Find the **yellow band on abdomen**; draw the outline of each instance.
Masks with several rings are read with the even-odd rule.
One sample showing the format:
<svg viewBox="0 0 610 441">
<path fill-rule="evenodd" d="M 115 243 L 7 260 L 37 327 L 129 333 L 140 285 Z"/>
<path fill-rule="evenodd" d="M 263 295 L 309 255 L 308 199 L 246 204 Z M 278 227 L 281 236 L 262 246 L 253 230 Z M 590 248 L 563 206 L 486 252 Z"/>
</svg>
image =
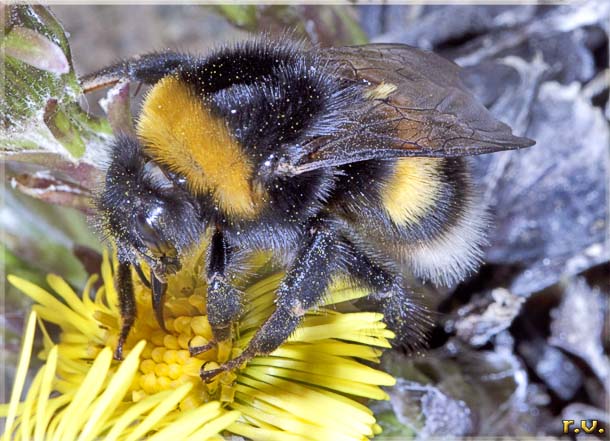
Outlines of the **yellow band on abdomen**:
<svg viewBox="0 0 610 441">
<path fill-rule="evenodd" d="M 428 158 L 400 158 L 396 162 L 393 176 L 387 182 L 382 192 L 382 203 L 390 218 L 398 225 L 415 224 L 435 206 L 441 183 L 439 173 L 439 169 L 442 159 Z"/>
</svg>

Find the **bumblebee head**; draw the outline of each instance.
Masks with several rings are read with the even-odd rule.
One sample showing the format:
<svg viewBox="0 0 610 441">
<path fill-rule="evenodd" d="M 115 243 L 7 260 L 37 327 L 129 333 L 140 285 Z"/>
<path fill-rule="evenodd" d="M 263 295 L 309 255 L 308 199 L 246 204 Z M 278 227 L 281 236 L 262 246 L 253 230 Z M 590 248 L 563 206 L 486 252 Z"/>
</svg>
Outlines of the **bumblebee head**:
<svg viewBox="0 0 610 441">
<path fill-rule="evenodd" d="M 181 256 L 197 243 L 203 233 L 204 224 L 200 221 L 199 204 L 184 187 L 183 179 L 165 169 L 144 155 L 137 139 L 125 136 L 118 136 L 112 148 L 112 156 L 106 175 L 104 187 L 97 200 L 103 232 L 114 239 L 121 260 L 130 262 L 137 266 L 140 259 L 146 261 L 157 280 L 164 282 L 167 276 L 179 270 L 181 266 Z"/>
</svg>

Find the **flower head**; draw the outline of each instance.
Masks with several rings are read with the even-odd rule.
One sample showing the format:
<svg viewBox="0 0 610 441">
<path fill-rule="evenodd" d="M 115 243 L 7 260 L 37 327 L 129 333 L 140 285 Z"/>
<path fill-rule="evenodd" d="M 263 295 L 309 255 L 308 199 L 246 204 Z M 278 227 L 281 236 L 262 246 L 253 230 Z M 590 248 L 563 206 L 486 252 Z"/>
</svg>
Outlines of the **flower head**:
<svg viewBox="0 0 610 441">
<path fill-rule="evenodd" d="M 138 317 L 125 346 L 126 359 L 121 362 L 112 361 L 112 351 L 117 343 L 120 320 L 111 260 L 105 255 L 102 267 L 102 286 L 91 296 L 97 277 L 91 277 L 80 297 L 62 278 L 50 274 L 47 281 L 61 300 L 30 282 L 11 276 L 8 280 L 35 301 L 26 334 L 19 372 L 10 404 L 0 406 L 0 415 L 8 415 L 6 434 L 15 439 L 42 436 L 46 439 L 139 439 L 146 436 L 152 439 L 207 439 L 225 431 L 254 439 L 361 439 L 372 436 L 379 431 L 371 411 L 358 401 L 362 399 L 388 399 L 379 386 L 395 383 L 392 377 L 361 362 L 377 362 L 392 333 L 386 327 L 380 314 L 359 312 L 339 313 L 330 306 L 364 296 L 366 292 L 337 282 L 330 290 L 323 307 L 307 315 L 293 336 L 273 353 L 255 358 L 237 370 L 221 374 L 211 383 L 201 382 L 199 368 L 213 369 L 223 362 L 238 355 L 274 308 L 274 294 L 282 276 L 278 273 L 265 276 L 244 285 L 246 307 L 232 341 L 194 357 L 189 356 L 188 346 L 205 344 L 212 336 L 205 312 L 205 285 L 195 271 L 185 270 L 170 280 L 165 306 L 167 332 L 159 328 L 153 312 L 148 288 L 135 281 Z M 44 350 L 38 355 L 46 362 L 38 372 L 23 403 L 19 401 L 30 356 L 36 321 L 44 336 Z M 46 331 L 45 322 L 59 325 L 59 342 L 53 342 Z"/>
</svg>

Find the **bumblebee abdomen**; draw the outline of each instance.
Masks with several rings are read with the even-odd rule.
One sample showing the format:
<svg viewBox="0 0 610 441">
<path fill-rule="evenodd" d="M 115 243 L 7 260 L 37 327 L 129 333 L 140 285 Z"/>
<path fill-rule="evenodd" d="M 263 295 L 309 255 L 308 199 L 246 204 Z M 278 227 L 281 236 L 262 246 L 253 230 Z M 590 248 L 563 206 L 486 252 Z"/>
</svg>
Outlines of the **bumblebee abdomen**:
<svg viewBox="0 0 610 441">
<path fill-rule="evenodd" d="M 345 195 L 337 206 L 338 210 L 350 225 L 349 236 L 360 248 L 398 270 L 405 270 L 421 278 L 438 284 L 451 285 L 461 280 L 479 264 L 484 237 L 483 232 L 486 222 L 485 210 L 479 205 L 469 177 L 468 167 L 465 158 L 419 158 L 402 158 L 391 161 L 370 161 L 357 172 L 361 177 L 368 174 L 365 179 L 359 178 L 357 186 L 343 187 Z"/>
<path fill-rule="evenodd" d="M 419 204 L 422 213 L 412 221 L 409 217 L 402 225 L 397 224 L 400 235 L 403 239 L 393 250 L 397 258 L 408 266 L 416 276 L 442 285 L 449 286 L 461 281 L 481 264 L 482 246 L 485 242 L 484 232 L 488 223 L 485 209 L 481 204 L 471 181 L 467 158 L 417 158 L 420 164 L 409 167 L 398 165 L 397 170 L 399 176 L 407 171 L 412 180 L 402 177 L 405 183 L 403 197 L 419 200 L 412 194 L 416 191 L 423 195 Z M 401 161 L 409 162 L 415 159 L 407 158 Z M 412 168 L 418 168 L 417 172 L 411 173 Z M 428 186 L 422 183 L 428 178 Z M 424 179 L 418 180 L 423 173 Z M 421 182 L 416 186 L 413 181 Z"/>
</svg>

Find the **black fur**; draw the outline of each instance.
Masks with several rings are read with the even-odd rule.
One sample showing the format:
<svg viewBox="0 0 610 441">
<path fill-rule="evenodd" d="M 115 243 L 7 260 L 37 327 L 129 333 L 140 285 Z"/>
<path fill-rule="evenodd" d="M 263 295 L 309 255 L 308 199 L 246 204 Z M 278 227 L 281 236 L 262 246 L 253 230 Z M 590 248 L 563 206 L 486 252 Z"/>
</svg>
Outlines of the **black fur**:
<svg viewBox="0 0 610 441">
<path fill-rule="evenodd" d="M 119 301 L 121 313 L 123 321 L 120 333 L 119 343 L 115 349 L 114 358 L 120 360 L 123 358 L 123 344 L 126 339 L 131 328 L 135 320 L 137 313 L 130 267 L 131 265 L 127 262 L 120 262 L 118 268 L 117 281 L 120 288 L 119 293 Z"/>
<path fill-rule="evenodd" d="M 191 245 L 199 240 L 206 226 L 203 220 L 201 204 L 190 195 L 184 187 L 177 183 L 172 190 L 164 189 L 144 172 L 145 164 L 149 159 L 144 156 L 138 140 L 124 135 L 119 135 L 111 147 L 111 160 L 106 173 L 105 184 L 96 201 L 97 209 L 100 214 L 102 227 L 107 230 L 116 242 L 120 261 L 135 262 L 134 249 L 143 254 L 147 254 L 147 248 L 138 235 L 135 228 L 137 215 L 141 214 L 145 215 L 158 207 L 165 207 L 161 222 L 164 227 L 162 234 L 165 241 L 174 245 L 180 253 L 185 252 Z"/>
</svg>

